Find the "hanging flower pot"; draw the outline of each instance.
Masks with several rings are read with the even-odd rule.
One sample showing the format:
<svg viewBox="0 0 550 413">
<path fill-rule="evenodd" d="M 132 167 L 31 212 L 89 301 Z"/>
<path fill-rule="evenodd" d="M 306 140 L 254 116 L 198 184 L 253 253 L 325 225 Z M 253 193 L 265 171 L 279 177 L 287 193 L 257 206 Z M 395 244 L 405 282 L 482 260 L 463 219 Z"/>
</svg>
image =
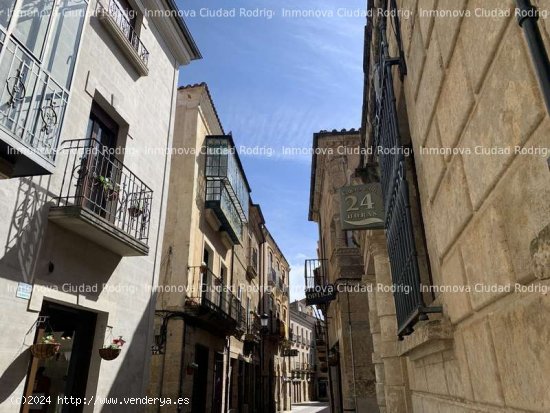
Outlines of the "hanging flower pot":
<svg viewBox="0 0 550 413">
<path fill-rule="evenodd" d="M 39 343 L 31 346 L 30 349 L 31 352 L 34 357 L 43 360 L 48 359 L 54 356 L 59 350 L 59 344 L 47 343 Z"/>
<path fill-rule="evenodd" d="M 129 213 L 131 217 L 136 218 L 143 214 L 144 209 L 144 205 L 143 201 L 139 200 L 141 201 L 135 201 L 131 202 L 130 206 L 128 209 Z"/>
<path fill-rule="evenodd" d="M 57 342 L 52 334 L 45 334 L 41 339 L 40 343 L 33 344 L 30 348 L 32 355 L 36 358 L 45 360 L 50 358 L 54 356 L 58 352 L 61 344 Z"/>
<path fill-rule="evenodd" d="M 120 354 L 121 350 L 120 348 L 116 349 L 107 347 L 108 348 L 103 348 L 99 349 L 99 354 L 101 358 L 108 361 L 116 359 Z"/>
<path fill-rule="evenodd" d="M 105 360 L 110 361 L 116 359 L 120 355 L 122 346 L 125 344 L 125 339 L 124 341 L 121 335 L 116 339 L 112 339 L 112 343 L 98 350 L 101 358 Z"/>
</svg>

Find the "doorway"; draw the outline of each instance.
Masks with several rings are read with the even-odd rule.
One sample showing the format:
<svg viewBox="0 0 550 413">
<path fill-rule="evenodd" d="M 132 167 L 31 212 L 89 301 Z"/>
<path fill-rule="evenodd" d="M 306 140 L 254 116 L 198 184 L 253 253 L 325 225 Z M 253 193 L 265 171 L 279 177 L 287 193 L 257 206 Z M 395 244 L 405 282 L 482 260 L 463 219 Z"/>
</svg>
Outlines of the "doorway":
<svg viewBox="0 0 550 413">
<path fill-rule="evenodd" d="M 223 377 L 224 361 L 223 353 L 215 352 L 214 369 L 214 390 L 212 412 L 220 413 L 222 409 L 223 395 Z"/>
<path fill-rule="evenodd" d="M 209 367 L 208 363 L 209 359 L 209 351 L 207 347 L 197 344 L 195 346 L 195 362 L 198 366 L 195 371 L 193 383 L 192 396 L 192 413 L 201 413 L 206 412 L 207 390 L 208 373 Z"/>
<path fill-rule="evenodd" d="M 95 313 L 50 302 L 44 301 L 40 314 L 45 320 L 37 329 L 35 343 L 40 343 L 44 335 L 52 335 L 56 342 L 60 343 L 60 348 L 56 355 L 49 359 L 42 360 L 32 357 L 26 383 L 25 396 L 42 396 L 43 404 L 24 404 L 21 409 L 22 413 L 45 412 L 78 413 L 83 411 L 83 405 L 63 404 L 61 399 L 71 397 L 83 399 L 86 395 L 87 381 L 95 334 L 97 317 Z M 39 397 L 33 397 L 37 401 Z"/>
</svg>

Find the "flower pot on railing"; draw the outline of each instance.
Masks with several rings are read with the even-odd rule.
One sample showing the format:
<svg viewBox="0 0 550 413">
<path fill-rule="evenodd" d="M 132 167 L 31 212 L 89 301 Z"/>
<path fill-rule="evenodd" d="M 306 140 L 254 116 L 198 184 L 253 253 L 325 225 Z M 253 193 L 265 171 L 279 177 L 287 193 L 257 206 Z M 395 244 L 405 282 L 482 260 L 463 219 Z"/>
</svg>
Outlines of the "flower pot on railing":
<svg viewBox="0 0 550 413">
<path fill-rule="evenodd" d="M 131 217 L 136 218 L 143 214 L 144 210 L 144 202 L 142 201 L 132 201 L 128 209 L 128 211 Z"/>
<path fill-rule="evenodd" d="M 100 356 L 103 360 L 110 361 L 116 359 L 120 355 L 122 346 L 125 344 L 125 339 L 124 341 L 121 335 L 117 339 L 113 339 L 112 343 L 98 350 Z"/>
<path fill-rule="evenodd" d="M 99 175 L 96 179 L 97 184 L 101 186 L 106 197 L 110 201 L 114 201 L 118 199 L 119 189 L 119 185 L 111 180 L 110 178 Z"/>
</svg>

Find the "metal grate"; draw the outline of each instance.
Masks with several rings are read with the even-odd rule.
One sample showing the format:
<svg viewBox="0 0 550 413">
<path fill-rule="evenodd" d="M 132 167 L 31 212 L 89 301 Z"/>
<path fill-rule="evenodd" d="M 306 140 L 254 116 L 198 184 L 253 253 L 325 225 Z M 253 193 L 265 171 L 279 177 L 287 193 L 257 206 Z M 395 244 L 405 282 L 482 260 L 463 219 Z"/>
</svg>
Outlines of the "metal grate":
<svg viewBox="0 0 550 413">
<path fill-rule="evenodd" d="M 412 333 L 414 324 L 419 320 L 427 319 L 426 313 L 440 311 L 439 307 L 427 308 L 422 296 L 420 275 L 409 201 L 409 194 L 403 147 L 399 132 L 397 110 L 393 84 L 392 66 L 397 65 L 403 66 L 400 58 L 393 58 L 389 56 L 385 22 L 383 19 L 380 27 L 379 64 L 375 81 L 377 92 L 377 102 L 374 144 L 378 149 L 377 153 L 381 171 L 381 183 L 385 208 L 386 219 L 385 223 L 388 251 L 390 261 L 397 317 L 399 338 Z"/>
</svg>

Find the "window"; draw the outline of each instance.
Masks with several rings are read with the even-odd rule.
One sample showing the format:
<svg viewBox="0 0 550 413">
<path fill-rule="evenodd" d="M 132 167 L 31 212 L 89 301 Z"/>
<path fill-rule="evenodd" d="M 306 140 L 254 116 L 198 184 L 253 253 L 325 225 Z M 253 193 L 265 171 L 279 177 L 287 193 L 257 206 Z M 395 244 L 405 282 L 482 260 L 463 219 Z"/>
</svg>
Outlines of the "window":
<svg viewBox="0 0 550 413">
<path fill-rule="evenodd" d="M 52 14 L 54 4 L 54 0 L 22 0 L 21 8 L 14 32 L 15 37 L 23 43 L 37 58 L 41 58 L 46 38 L 48 28 Z"/>
<path fill-rule="evenodd" d="M 13 13 L 13 9 L 16 1 L 14 0 L 0 0 L 0 25 L 7 29 Z"/>
<path fill-rule="evenodd" d="M 45 61 L 47 65 L 47 69 L 56 80 L 64 87 L 69 88 L 78 50 L 79 40 L 82 29 L 87 3 L 80 0 L 61 0 L 58 12 L 55 17 L 50 38 L 51 39 Z"/>
</svg>

